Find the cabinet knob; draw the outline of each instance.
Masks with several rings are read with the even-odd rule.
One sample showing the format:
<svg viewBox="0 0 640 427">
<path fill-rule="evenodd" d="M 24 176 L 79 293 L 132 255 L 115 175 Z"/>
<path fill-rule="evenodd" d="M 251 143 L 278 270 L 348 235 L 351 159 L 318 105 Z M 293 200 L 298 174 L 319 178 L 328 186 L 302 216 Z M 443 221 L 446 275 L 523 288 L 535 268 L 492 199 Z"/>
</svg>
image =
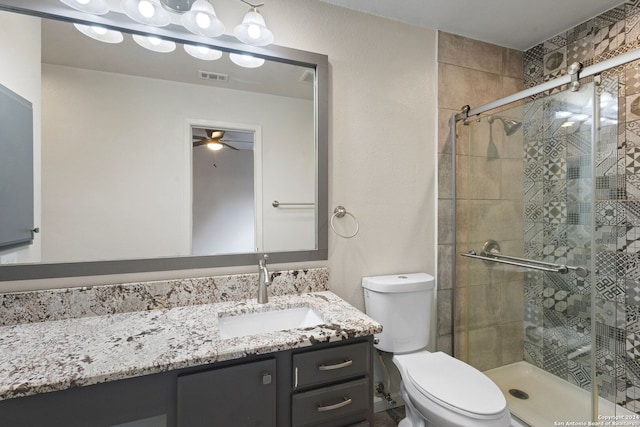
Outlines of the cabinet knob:
<svg viewBox="0 0 640 427">
<path fill-rule="evenodd" d="M 271 384 L 272 380 L 272 375 L 269 373 L 263 373 L 262 378 L 262 384 L 265 385 Z"/>
</svg>

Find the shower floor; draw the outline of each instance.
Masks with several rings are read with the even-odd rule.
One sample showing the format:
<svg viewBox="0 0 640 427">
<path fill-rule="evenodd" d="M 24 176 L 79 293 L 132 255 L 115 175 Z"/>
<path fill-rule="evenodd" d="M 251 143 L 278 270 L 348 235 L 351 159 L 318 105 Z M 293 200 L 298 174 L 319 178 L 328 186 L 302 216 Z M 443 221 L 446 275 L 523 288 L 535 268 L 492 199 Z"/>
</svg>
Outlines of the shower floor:
<svg viewBox="0 0 640 427">
<path fill-rule="evenodd" d="M 532 427 L 550 427 L 564 425 L 607 425 L 604 421 L 600 424 L 588 424 L 591 419 L 591 397 L 590 393 L 539 368 L 526 362 L 521 361 L 484 372 L 497 384 L 504 394 L 511 412 Z M 613 421 L 610 426 L 626 425 L 635 426 L 640 426 L 640 420 L 632 421 L 636 414 L 604 399 L 599 398 L 599 412 L 600 416 L 608 415 L 629 416 L 633 418 L 623 420 L 619 417 L 617 422 Z M 518 399 L 509 394 L 509 389 L 518 389 L 526 392 L 530 397 L 526 400 Z M 575 421 L 580 424 L 570 424 Z"/>
</svg>

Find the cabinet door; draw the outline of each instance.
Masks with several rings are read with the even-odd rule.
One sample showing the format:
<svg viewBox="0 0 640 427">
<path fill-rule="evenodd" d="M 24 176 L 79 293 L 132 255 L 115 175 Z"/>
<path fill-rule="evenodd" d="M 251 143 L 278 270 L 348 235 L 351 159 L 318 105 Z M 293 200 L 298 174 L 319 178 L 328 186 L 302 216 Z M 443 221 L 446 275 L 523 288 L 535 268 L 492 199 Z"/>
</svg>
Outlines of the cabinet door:
<svg viewBox="0 0 640 427">
<path fill-rule="evenodd" d="M 262 361 L 248 363 L 177 377 L 177 427 L 215 427 L 219 426 L 250 427 L 276 427 L 276 359 Z"/>
</svg>

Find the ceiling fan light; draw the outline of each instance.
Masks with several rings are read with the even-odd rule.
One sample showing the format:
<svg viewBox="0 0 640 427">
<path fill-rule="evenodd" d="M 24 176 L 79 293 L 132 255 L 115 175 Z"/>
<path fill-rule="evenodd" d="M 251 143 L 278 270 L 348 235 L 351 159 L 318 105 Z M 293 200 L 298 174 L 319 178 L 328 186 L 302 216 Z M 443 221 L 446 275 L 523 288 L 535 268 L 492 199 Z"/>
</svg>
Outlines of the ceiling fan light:
<svg viewBox="0 0 640 427">
<path fill-rule="evenodd" d="M 109 12 L 109 7 L 106 0 L 59 0 L 64 4 L 74 9 L 87 13 L 95 15 L 101 15 L 105 14 Z"/>
<path fill-rule="evenodd" d="M 92 26 L 74 23 L 74 27 L 79 31 L 85 35 L 91 38 L 102 42 L 114 44 L 121 43 L 124 38 L 121 32 L 113 30 L 108 29 L 100 26 Z"/>
<path fill-rule="evenodd" d="M 237 39 L 246 44 L 256 46 L 265 46 L 272 43 L 274 38 L 272 32 L 267 28 L 263 17 L 259 13 L 256 8 L 252 8 L 244 17 L 242 23 L 238 25 L 234 28 L 234 35 Z"/>
<path fill-rule="evenodd" d="M 155 52 L 162 53 L 168 53 L 174 51 L 177 45 L 172 41 L 164 40 L 157 37 L 151 36 L 143 36 L 135 34 L 132 37 L 137 44 L 144 48 Z"/>
<path fill-rule="evenodd" d="M 246 54 L 239 54 L 231 53 L 230 56 L 231 61 L 240 66 L 246 68 L 257 68 L 263 65 L 266 61 L 262 58 L 257 58 L 253 56 Z"/>
<path fill-rule="evenodd" d="M 191 45 L 185 44 L 184 49 L 188 54 L 198 59 L 211 61 L 212 60 L 216 60 L 221 58 L 223 54 L 221 51 L 214 49 L 209 48 L 205 46 L 197 45 Z"/>
<path fill-rule="evenodd" d="M 223 148 L 223 144 L 217 141 L 212 141 L 214 142 L 208 142 L 206 145 L 208 149 L 215 151 L 221 150 Z"/>
<path fill-rule="evenodd" d="M 171 21 L 171 17 L 168 11 L 163 8 L 159 0 L 122 0 L 121 7 L 124 13 L 133 20 L 139 23 L 152 26 L 161 27 L 168 25 Z"/>
<path fill-rule="evenodd" d="M 189 11 L 185 13 L 181 16 L 181 23 L 186 29 L 195 34 L 210 37 L 217 37 L 223 34 L 225 30 L 225 27 L 221 20 L 217 18 L 214 8 L 207 0 L 196 0 Z"/>
</svg>

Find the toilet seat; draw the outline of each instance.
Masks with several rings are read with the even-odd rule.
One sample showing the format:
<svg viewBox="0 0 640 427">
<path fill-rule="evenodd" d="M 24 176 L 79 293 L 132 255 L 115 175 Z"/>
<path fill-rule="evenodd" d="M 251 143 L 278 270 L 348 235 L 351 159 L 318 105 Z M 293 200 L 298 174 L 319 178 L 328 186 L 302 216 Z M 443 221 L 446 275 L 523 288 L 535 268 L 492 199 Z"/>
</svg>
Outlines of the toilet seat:
<svg viewBox="0 0 640 427">
<path fill-rule="evenodd" d="M 405 380 L 409 380 L 413 389 L 420 394 L 416 396 L 413 392 L 411 397 L 418 400 L 426 399 L 457 413 L 471 418 L 482 419 L 492 419 L 502 417 L 507 409 L 506 399 L 498 387 L 488 377 L 469 365 L 442 352 L 430 353 L 426 351 L 422 351 L 414 353 L 393 356 L 395 360 L 407 374 Z"/>
</svg>

